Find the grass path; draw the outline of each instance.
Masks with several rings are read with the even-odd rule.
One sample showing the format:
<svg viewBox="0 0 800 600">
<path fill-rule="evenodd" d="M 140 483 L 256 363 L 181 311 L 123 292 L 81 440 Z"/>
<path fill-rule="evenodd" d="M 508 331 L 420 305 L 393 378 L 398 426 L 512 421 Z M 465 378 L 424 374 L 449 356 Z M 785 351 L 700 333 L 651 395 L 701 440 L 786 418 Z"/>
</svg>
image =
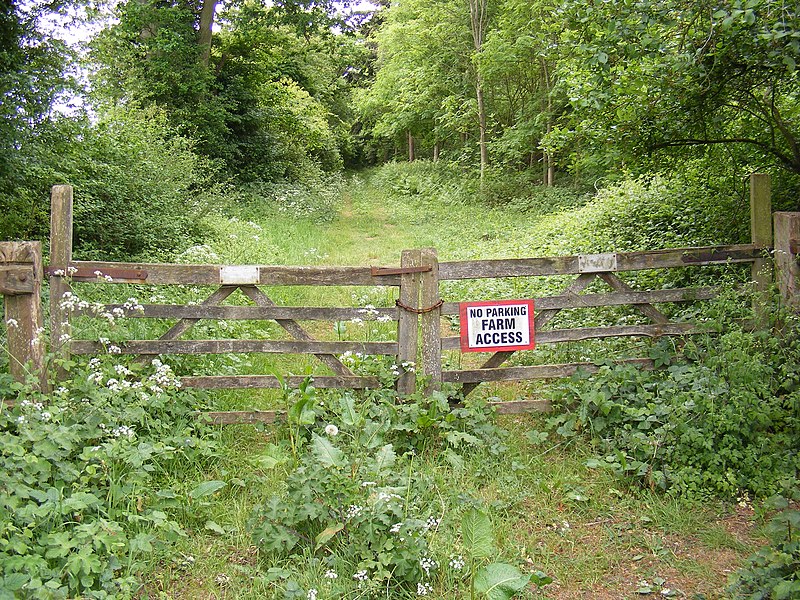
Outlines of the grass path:
<svg viewBox="0 0 800 600">
<path fill-rule="evenodd" d="M 542 427 L 543 416 L 502 417 L 499 422 L 510 431 L 508 456 L 493 466 L 469 465 L 475 471 L 459 475 L 431 457 L 421 457 L 418 468 L 427 470 L 441 482 L 440 495 L 453 498 L 466 493 L 490 506 L 503 559 L 524 568 L 543 570 L 556 581 L 542 590 L 528 590 L 525 597 L 556 600 L 667 597 L 721 600 L 728 576 L 754 548 L 753 509 L 714 502 L 692 504 L 643 490 L 624 488 L 611 474 L 587 470 L 583 464 L 592 451 L 584 442 L 531 444 L 525 433 Z M 259 556 L 249 538 L 247 522 L 253 506 L 281 488 L 281 474 L 259 462 L 266 447 L 280 435 L 274 430 L 259 431 L 247 425 L 226 428 L 219 437 L 221 459 L 197 479 L 220 479 L 229 483 L 225 491 L 192 508 L 190 536 L 178 545 L 179 558 L 156 565 L 141 598 L 283 598 L 280 578 L 270 576 L 270 568 L 286 567 L 286 563 Z M 325 264 L 397 264 L 403 248 L 436 246 L 444 259 L 472 253 L 491 256 L 493 238 L 526 225 L 522 216 L 471 206 L 433 208 L 420 197 L 400 197 L 357 176 L 344 192 L 339 218 L 327 225 L 261 223 L 286 261 L 299 260 L 312 248 Z M 438 587 L 429 597 L 442 600 L 455 598 L 451 590 Z M 357 593 L 334 598 L 361 598 Z"/>
</svg>

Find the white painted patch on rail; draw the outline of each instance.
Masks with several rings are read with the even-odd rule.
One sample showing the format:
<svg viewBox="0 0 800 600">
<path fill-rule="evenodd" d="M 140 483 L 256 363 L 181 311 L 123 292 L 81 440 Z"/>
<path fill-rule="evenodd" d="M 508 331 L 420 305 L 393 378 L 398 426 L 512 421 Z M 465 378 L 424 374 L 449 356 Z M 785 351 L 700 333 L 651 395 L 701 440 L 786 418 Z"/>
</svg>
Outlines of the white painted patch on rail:
<svg viewBox="0 0 800 600">
<path fill-rule="evenodd" d="M 220 283 L 224 285 L 233 285 L 258 284 L 260 279 L 260 271 L 258 266 L 243 265 L 245 266 L 224 266 L 220 267 Z"/>
<path fill-rule="evenodd" d="M 617 253 L 604 253 L 602 254 L 580 255 L 578 258 L 578 268 L 580 273 L 609 272 L 617 271 Z"/>
</svg>

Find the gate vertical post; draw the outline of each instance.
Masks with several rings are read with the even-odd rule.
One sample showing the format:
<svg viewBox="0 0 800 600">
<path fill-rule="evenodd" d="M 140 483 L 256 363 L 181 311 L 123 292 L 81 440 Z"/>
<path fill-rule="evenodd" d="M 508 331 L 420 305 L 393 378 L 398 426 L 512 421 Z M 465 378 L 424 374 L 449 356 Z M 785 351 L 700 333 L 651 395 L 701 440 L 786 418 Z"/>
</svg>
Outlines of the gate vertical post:
<svg viewBox="0 0 800 600">
<path fill-rule="evenodd" d="M 405 306 L 416 309 L 419 305 L 420 273 L 403 273 L 401 277 L 398 312 L 398 363 L 416 363 L 417 359 L 419 318 L 417 313 L 402 308 Z M 396 390 L 400 396 L 412 395 L 416 390 L 416 367 L 403 371 L 397 381 Z M 417 250 L 404 250 L 401 255 L 401 268 L 417 267 L 421 266 L 421 252 Z"/>
<path fill-rule="evenodd" d="M 775 247 L 775 259 L 776 279 L 781 296 L 786 306 L 796 310 L 800 307 L 800 266 L 798 262 L 800 251 L 800 212 L 775 212 L 774 217 Z"/>
<path fill-rule="evenodd" d="M 41 242 L 0 242 L 0 257 L 6 269 L 0 274 L 0 293 L 4 294 L 4 317 L 6 323 L 11 375 L 16 381 L 24 382 L 29 374 L 27 370 L 30 364 L 37 377 L 39 389 L 44 392 L 48 391 L 48 385 L 44 359 L 43 318 L 41 302 L 41 284 L 43 277 Z"/>
<path fill-rule="evenodd" d="M 72 260 L 73 214 L 73 187 L 68 185 L 55 185 L 51 192 L 50 266 L 62 270 L 63 274 L 50 276 L 50 304 L 51 350 L 55 356 L 64 360 L 69 359 L 68 342 L 71 331 L 69 320 L 69 312 L 60 307 L 65 293 L 72 291 L 68 281 L 68 269 Z M 65 371 L 61 368 L 57 368 L 57 376 L 60 380 L 65 377 Z"/>
<path fill-rule="evenodd" d="M 773 236 L 771 206 L 771 180 L 769 174 L 754 173 L 750 175 L 751 240 L 753 244 L 765 248 L 770 248 L 773 244 Z M 772 284 L 772 274 L 771 263 L 768 258 L 764 257 L 755 260 L 752 264 L 751 277 L 758 292 L 767 292 Z"/>
<path fill-rule="evenodd" d="M 423 312 L 421 316 L 422 358 L 423 371 L 427 379 L 426 394 L 440 390 L 442 382 L 441 315 L 441 299 L 439 291 L 439 271 L 437 250 L 433 248 L 426 248 L 421 251 L 422 266 L 430 266 L 431 270 L 422 274 L 420 296 L 420 302 Z"/>
</svg>

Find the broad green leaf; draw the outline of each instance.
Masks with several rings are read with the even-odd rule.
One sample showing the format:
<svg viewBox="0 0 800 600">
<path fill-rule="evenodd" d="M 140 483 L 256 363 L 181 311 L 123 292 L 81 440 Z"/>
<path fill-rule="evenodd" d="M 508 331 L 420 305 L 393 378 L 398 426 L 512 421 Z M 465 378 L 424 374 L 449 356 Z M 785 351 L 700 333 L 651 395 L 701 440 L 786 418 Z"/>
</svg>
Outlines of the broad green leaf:
<svg viewBox="0 0 800 600">
<path fill-rule="evenodd" d="M 21 573 L 11 573 L 6 575 L 3 579 L 4 588 L 9 591 L 16 591 L 20 589 L 28 582 L 30 578 L 28 575 Z"/>
<path fill-rule="evenodd" d="M 354 426 L 359 422 L 360 417 L 355 408 L 355 401 L 353 397 L 348 394 L 340 398 L 341 419 L 343 424 L 349 426 Z"/>
<path fill-rule="evenodd" d="M 336 534 L 344 529 L 344 523 L 337 523 L 337 524 L 329 526 L 316 536 L 315 540 L 316 544 L 316 550 L 323 546 L 335 536 Z"/>
<path fill-rule="evenodd" d="M 225 530 L 218 524 L 214 521 L 208 520 L 205 524 L 205 528 L 218 534 L 222 535 L 226 534 Z"/>
<path fill-rule="evenodd" d="M 312 440 L 312 450 L 314 455 L 324 467 L 342 467 L 346 465 L 344 453 L 333 445 L 327 438 L 323 438 L 314 434 Z"/>
<path fill-rule="evenodd" d="M 509 600 L 527 586 L 531 576 L 522 574 L 516 567 L 503 563 L 493 563 L 482 568 L 476 573 L 474 583 L 476 592 L 483 595 L 489 600 Z"/>
<path fill-rule="evenodd" d="M 383 474 L 391 470 L 395 463 L 396 459 L 396 453 L 394 452 L 392 444 L 387 444 L 380 448 L 375 455 L 375 472 L 378 474 Z"/>
<path fill-rule="evenodd" d="M 492 527 L 489 517 L 485 512 L 472 508 L 462 516 L 461 529 L 462 537 L 466 552 L 471 558 L 484 558 L 492 555 L 495 551 L 493 540 Z"/>
<path fill-rule="evenodd" d="M 283 449 L 274 444 L 270 444 L 265 449 L 263 454 L 250 458 L 251 462 L 263 469 L 270 470 L 288 461 L 289 457 Z"/>
<path fill-rule="evenodd" d="M 211 495 L 227 485 L 224 481 L 214 480 L 206 481 L 197 486 L 189 492 L 189 496 L 194 499 L 196 499 Z"/>
</svg>

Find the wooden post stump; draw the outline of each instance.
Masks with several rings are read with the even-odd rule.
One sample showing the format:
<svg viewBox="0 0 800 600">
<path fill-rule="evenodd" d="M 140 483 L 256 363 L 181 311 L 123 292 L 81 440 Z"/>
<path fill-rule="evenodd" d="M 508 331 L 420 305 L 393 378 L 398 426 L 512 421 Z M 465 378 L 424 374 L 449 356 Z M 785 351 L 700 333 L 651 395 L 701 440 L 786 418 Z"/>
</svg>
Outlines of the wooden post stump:
<svg viewBox="0 0 800 600">
<path fill-rule="evenodd" d="M 775 247 L 775 259 L 776 281 L 784 304 L 794 310 L 800 309 L 800 265 L 797 261 L 800 257 L 800 212 L 775 212 L 774 217 Z"/>
<path fill-rule="evenodd" d="M 43 317 L 41 303 L 41 284 L 43 276 L 41 242 L 0 242 L 0 294 L 5 296 L 5 320 L 7 331 L 10 366 L 10 371 L 15 380 L 22 382 L 31 374 L 36 375 L 41 391 L 47 391 L 47 376 L 44 364 Z"/>
</svg>

